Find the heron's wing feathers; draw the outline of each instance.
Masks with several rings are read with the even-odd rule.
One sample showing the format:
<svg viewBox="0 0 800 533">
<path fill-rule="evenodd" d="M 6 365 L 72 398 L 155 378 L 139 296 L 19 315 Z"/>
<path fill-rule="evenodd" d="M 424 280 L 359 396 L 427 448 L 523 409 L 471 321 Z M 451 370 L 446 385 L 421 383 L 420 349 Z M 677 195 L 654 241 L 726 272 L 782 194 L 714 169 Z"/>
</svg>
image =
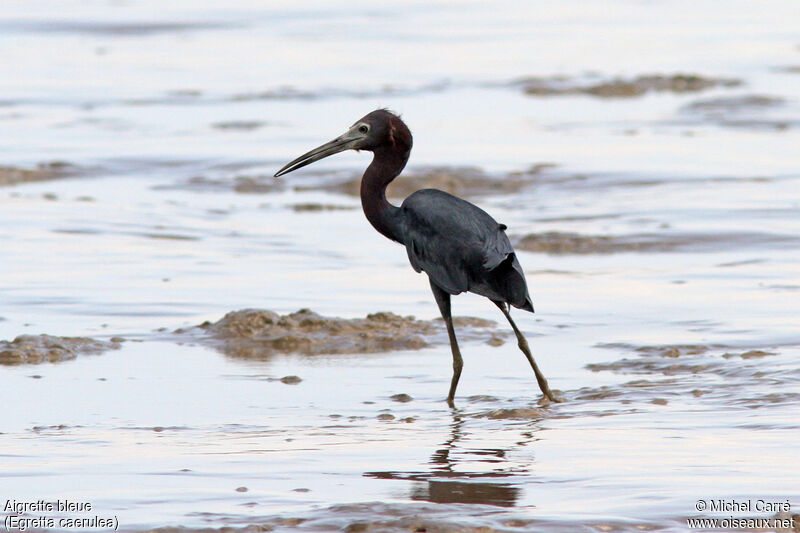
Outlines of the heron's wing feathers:
<svg viewBox="0 0 800 533">
<path fill-rule="evenodd" d="M 514 254 L 514 250 L 509 240 L 504 231 L 506 226 L 499 224 L 495 232 L 488 232 L 484 248 L 484 257 L 483 266 L 488 270 L 492 270 L 496 268 Z"/>
<path fill-rule="evenodd" d="M 505 227 L 497 223 L 492 217 L 476 206 L 442 191 L 427 189 L 410 195 L 402 205 L 404 217 L 404 240 L 411 265 L 417 272 L 425 271 L 432 281 L 450 294 L 458 294 L 469 290 L 486 278 L 488 273 L 513 256 L 514 250 L 504 232 Z"/>
<path fill-rule="evenodd" d="M 441 235 L 418 229 L 412 230 L 406 243 L 406 248 L 411 265 L 418 272 L 425 271 L 433 282 L 447 292 L 454 295 L 470 290 L 468 271 L 461 267 L 464 258 L 458 256 L 463 252 L 446 239 L 442 239 Z"/>
</svg>

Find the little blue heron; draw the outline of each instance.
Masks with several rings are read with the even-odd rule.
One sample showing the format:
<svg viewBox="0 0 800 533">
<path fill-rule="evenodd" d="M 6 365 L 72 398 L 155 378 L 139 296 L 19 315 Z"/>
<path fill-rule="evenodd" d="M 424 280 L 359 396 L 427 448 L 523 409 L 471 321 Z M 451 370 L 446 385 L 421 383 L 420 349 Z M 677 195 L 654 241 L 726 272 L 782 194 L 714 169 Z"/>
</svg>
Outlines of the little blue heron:
<svg viewBox="0 0 800 533">
<path fill-rule="evenodd" d="M 386 188 L 400 173 L 408 161 L 412 144 L 411 132 L 401 118 L 386 109 L 378 109 L 361 118 L 341 136 L 306 153 L 287 164 L 276 173 L 278 177 L 345 150 L 365 150 L 373 152 L 373 159 L 362 177 L 360 193 L 364 214 L 376 230 L 388 238 L 405 246 L 411 265 L 415 271 L 427 273 L 432 291 L 447 328 L 453 359 L 453 373 L 447 401 L 452 408 L 463 364 L 452 321 L 450 296 L 470 292 L 489 298 L 502 311 L 517 337 L 518 345 L 531 365 L 542 393 L 551 401 L 557 401 L 535 361 L 525 338 L 510 316 L 510 305 L 534 313 L 523 270 L 505 232 L 506 226 L 497 222 L 479 207 L 438 189 L 420 189 L 407 197 L 399 208 L 386 200 Z"/>
</svg>

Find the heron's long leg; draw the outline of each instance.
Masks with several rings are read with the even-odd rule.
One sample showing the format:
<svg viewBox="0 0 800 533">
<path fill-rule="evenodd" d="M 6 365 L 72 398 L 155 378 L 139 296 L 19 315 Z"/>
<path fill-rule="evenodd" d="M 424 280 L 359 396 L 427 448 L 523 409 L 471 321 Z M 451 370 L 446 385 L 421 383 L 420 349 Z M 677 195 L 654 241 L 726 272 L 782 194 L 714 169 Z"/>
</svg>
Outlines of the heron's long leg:
<svg viewBox="0 0 800 533">
<path fill-rule="evenodd" d="M 458 345 L 451 316 L 450 295 L 431 281 L 430 283 L 433 294 L 438 305 L 446 326 L 448 334 L 453 358 L 453 374 L 447 400 L 449 406 L 454 408 L 454 397 L 463 366 L 463 360 Z"/>
<path fill-rule="evenodd" d="M 517 338 L 519 347 L 528 360 L 534 372 L 540 388 L 545 397 L 552 402 L 557 402 L 562 401 L 554 396 L 549 387 L 546 379 L 536 363 L 533 357 L 526 339 L 510 316 L 509 307 L 505 302 L 493 301 L 498 306 L 505 316 L 510 324 Z"/>
</svg>

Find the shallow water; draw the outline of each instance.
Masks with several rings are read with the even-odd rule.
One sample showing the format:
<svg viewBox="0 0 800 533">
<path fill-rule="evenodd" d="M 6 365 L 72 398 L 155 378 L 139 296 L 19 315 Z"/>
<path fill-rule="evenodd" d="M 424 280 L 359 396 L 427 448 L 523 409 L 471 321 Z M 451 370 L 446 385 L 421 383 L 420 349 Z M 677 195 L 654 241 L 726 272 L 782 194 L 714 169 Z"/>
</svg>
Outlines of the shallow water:
<svg viewBox="0 0 800 533">
<path fill-rule="evenodd" d="M 330 1 L 306 8 L 287 2 L 66 2 L 10 0 L 0 15 L 0 50 L 9 60 L 0 83 L 0 166 L 29 169 L 55 161 L 65 176 L 0 188 L 0 340 L 30 334 L 124 338 L 121 348 L 57 363 L 0 366 L 0 492 L 6 499 L 91 501 L 93 512 L 68 516 L 117 516 L 123 530 L 183 525 L 191 528 L 252 525 L 298 531 L 391 531 L 686 530 L 686 517 L 732 515 L 696 511 L 698 499 L 790 501 L 795 515 L 800 507 L 800 485 L 795 474 L 800 397 L 798 292 L 800 288 L 800 95 L 798 9 L 794 2 L 728 3 L 573 2 L 547 6 L 525 3 L 372 3 L 362 9 Z M 270 176 L 286 161 L 328 139 L 378 105 L 401 111 L 416 137 L 410 169 L 476 167 L 459 190 L 508 226 L 526 271 L 537 314 L 515 313 L 543 370 L 568 402 L 540 407 L 534 376 L 512 341 L 496 347 L 478 338 L 463 342 L 465 365 L 455 411 L 443 403 L 451 372 L 449 349 L 440 331 L 423 349 L 372 354 L 225 356 L 196 337 L 171 333 L 246 307 L 288 313 L 302 308 L 351 319 L 382 310 L 432 320 L 438 313 L 424 276 L 412 272 L 403 250 L 374 232 L 362 215 L 358 199 L 338 187 L 369 162 L 368 154 L 343 154 L 275 183 Z M 518 82 L 527 77 L 610 80 L 679 72 L 743 82 L 696 92 L 652 91 L 637 97 L 605 98 L 589 94 L 529 95 Z M 503 319 L 485 299 L 467 295 L 454 299 L 454 313 L 499 321 Z M 775 513 L 752 511 L 733 517 L 768 517 Z"/>
</svg>

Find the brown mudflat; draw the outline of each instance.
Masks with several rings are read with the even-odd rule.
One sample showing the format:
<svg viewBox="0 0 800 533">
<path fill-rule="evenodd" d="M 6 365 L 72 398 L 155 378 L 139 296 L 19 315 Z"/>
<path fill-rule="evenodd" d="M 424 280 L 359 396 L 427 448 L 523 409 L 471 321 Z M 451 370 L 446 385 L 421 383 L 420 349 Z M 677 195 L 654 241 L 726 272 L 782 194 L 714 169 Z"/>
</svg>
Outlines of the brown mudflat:
<svg viewBox="0 0 800 533">
<path fill-rule="evenodd" d="M 436 166 L 411 168 L 405 171 L 401 178 L 391 183 L 387 190 L 387 196 L 396 200 L 404 198 L 418 190 L 428 188 L 436 188 L 461 197 L 473 198 L 488 195 L 513 194 L 544 180 L 557 180 L 570 179 L 574 177 L 555 176 L 549 172 L 555 165 L 551 163 L 536 163 L 522 170 L 503 173 L 490 173 L 481 168 L 469 166 Z M 289 180 L 276 179 L 271 175 L 258 172 L 249 172 L 238 169 L 236 173 L 229 177 L 198 175 L 173 185 L 158 186 L 157 189 L 177 189 L 201 191 L 216 190 L 230 190 L 245 194 L 266 194 L 284 191 L 290 186 Z M 304 170 L 305 180 L 301 183 L 290 183 L 294 191 L 326 191 L 356 197 L 360 195 L 361 172 L 316 172 L 312 170 Z M 353 207 L 334 204 L 310 203 L 299 203 L 291 205 L 296 211 L 305 212 L 351 209 Z"/>
<path fill-rule="evenodd" d="M 447 342 L 444 325 L 441 319 L 419 320 L 411 316 L 404 317 L 390 312 L 379 312 L 370 314 L 363 318 L 348 319 L 322 316 L 306 308 L 284 316 L 269 310 L 252 309 L 230 312 L 216 322 L 207 322 L 187 330 L 176 330 L 180 334 L 206 333 L 197 337 L 202 342 L 214 346 L 229 356 L 256 359 L 266 358 L 278 353 L 297 353 L 307 355 L 330 354 L 373 353 L 401 350 L 417 350 L 435 343 Z M 478 338 L 492 345 L 496 345 L 499 332 L 495 331 L 496 322 L 472 317 L 454 317 L 454 323 L 460 330 L 460 337 L 466 340 Z"/>
<path fill-rule="evenodd" d="M 0 365 L 37 364 L 47 362 L 57 362 L 75 359 L 78 355 L 99 354 L 111 349 L 116 349 L 120 347 L 119 339 L 114 339 L 110 341 L 101 341 L 86 337 L 61 337 L 42 334 L 43 335 L 20 335 L 12 341 L 0 341 Z"/>
<path fill-rule="evenodd" d="M 637 389 L 637 396 L 650 397 L 642 392 L 648 390 L 653 394 L 684 398 L 687 394 L 720 402 L 726 406 L 737 405 L 754 408 L 770 404 L 795 404 L 800 401 L 800 395 L 794 389 L 793 384 L 797 381 L 798 370 L 762 365 L 762 359 L 780 355 L 781 347 L 728 346 L 717 344 L 676 344 L 639 346 L 623 343 L 610 343 L 597 346 L 629 353 L 635 357 L 627 357 L 611 362 L 587 364 L 586 368 L 594 372 L 612 372 L 616 374 L 643 376 L 639 379 L 618 385 L 581 389 L 576 396 L 580 399 L 598 399 L 620 397 L 632 397 L 631 389 Z M 657 404 L 664 404 L 664 398 L 656 397 L 649 400 Z"/>
<path fill-rule="evenodd" d="M 701 252 L 731 249 L 776 246 L 797 246 L 800 242 L 795 236 L 755 232 L 683 233 L 665 232 L 642 233 L 622 235 L 589 235 L 570 232 L 549 231 L 545 232 L 528 234 L 517 240 L 515 246 L 523 250 L 558 255 L 565 254 L 609 254 L 629 252 L 649 253 L 654 252 L 685 251 Z"/>
<path fill-rule="evenodd" d="M 719 112 L 740 112 L 744 110 L 763 109 L 782 106 L 786 101 L 784 98 L 775 96 L 755 94 L 744 95 L 720 97 L 698 100 L 687 105 L 684 109 L 691 110 L 695 110 Z"/>
<path fill-rule="evenodd" d="M 15 185 L 14 184 L 42 181 L 56 179 L 70 174 L 71 165 L 67 163 L 54 161 L 55 162 L 41 163 L 33 168 L 23 168 L 8 166 L 0 166 L 0 186 Z"/>
<path fill-rule="evenodd" d="M 489 194 L 508 194 L 516 192 L 535 183 L 540 174 L 555 165 L 545 163 L 530 166 L 527 170 L 498 175 L 489 174 L 482 169 L 475 167 L 443 166 L 415 168 L 403 173 L 402 178 L 391 183 L 387 190 L 387 196 L 393 198 L 404 198 L 416 191 L 427 188 L 434 188 L 462 197 L 472 197 Z M 320 185 L 322 189 L 356 196 L 360 194 L 361 175 L 359 174 L 343 181 Z"/>
<path fill-rule="evenodd" d="M 735 87 L 742 84 L 739 79 L 710 77 L 694 74 L 678 73 L 676 74 L 648 74 L 625 78 L 621 77 L 609 78 L 592 77 L 588 79 L 563 76 L 543 77 L 529 77 L 515 82 L 523 87 L 525 94 L 533 96 L 546 96 L 580 94 L 604 98 L 615 98 L 638 97 L 650 92 L 662 92 L 685 93 L 698 92 L 717 87 Z"/>
<path fill-rule="evenodd" d="M 773 130 L 783 130 L 797 126 L 797 120 L 789 113 L 780 113 L 789 103 L 785 97 L 761 94 L 743 94 L 745 95 L 726 96 L 703 99 L 692 102 L 680 109 L 682 114 L 702 123 L 708 123 L 728 127 L 768 129 Z"/>
</svg>

